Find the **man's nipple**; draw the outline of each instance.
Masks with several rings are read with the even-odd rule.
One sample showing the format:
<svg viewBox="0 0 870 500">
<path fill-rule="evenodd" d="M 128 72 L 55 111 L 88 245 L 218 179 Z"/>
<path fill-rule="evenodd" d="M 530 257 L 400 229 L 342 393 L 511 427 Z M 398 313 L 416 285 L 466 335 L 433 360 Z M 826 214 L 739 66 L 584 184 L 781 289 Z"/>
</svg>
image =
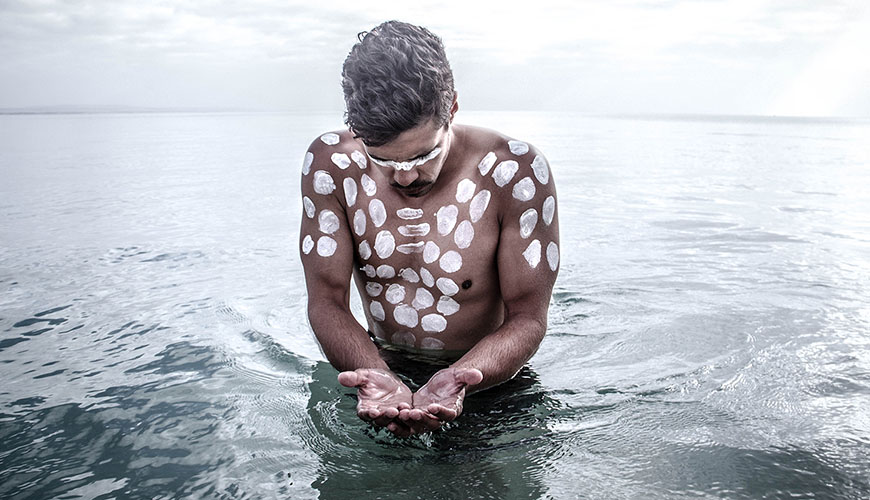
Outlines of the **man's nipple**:
<svg viewBox="0 0 870 500">
<path fill-rule="evenodd" d="M 465 280 L 462 284 L 462 289 L 467 290 L 472 287 L 472 281 L 470 280 Z"/>
</svg>

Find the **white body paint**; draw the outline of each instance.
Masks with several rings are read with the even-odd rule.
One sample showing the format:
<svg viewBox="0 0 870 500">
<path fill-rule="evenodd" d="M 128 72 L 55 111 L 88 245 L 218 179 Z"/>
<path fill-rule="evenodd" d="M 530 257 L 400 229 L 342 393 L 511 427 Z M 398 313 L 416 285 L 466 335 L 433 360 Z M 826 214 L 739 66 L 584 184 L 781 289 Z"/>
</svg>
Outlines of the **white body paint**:
<svg viewBox="0 0 870 500">
<path fill-rule="evenodd" d="M 373 224 L 377 227 L 381 227 L 385 223 L 386 219 L 386 211 L 384 205 L 382 201 L 378 199 L 372 199 L 369 204 L 369 214 L 371 218 Z"/>
<path fill-rule="evenodd" d="M 343 181 L 343 185 L 346 203 L 347 207 L 351 207 L 355 204 L 357 197 L 358 192 L 357 185 L 354 179 L 347 176 Z"/>
<path fill-rule="evenodd" d="M 420 348 L 424 350 L 444 350 L 444 344 L 441 340 L 431 337 L 423 338 L 420 344 Z"/>
<path fill-rule="evenodd" d="M 524 177 L 513 186 L 512 196 L 516 199 L 524 202 L 529 201 L 534 197 L 536 190 L 534 182 L 530 177 Z"/>
<path fill-rule="evenodd" d="M 310 253 L 314 246 L 314 242 L 311 236 L 310 235 L 306 235 L 302 243 L 302 249 L 304 254 L 307 255 Z"/>
<path fill-rule="evenodd" d="M 320 231 L 326 234 L 334 234 L 339 228 L 339 220 L 335 213 L 327 209 L 323 209 L 318 216 L 318 222 Z"/>
<path fill-rule="evenodd" d="M 321 236 L 317 242 L 317 254 L 323 257 L 327 257 L 331 256 L 335 253 L 337 246 L 337 242 L 333 239 L 327 236 Z"/>
<path fill-rule="evenodd" d="M 339 143 L 340 139 L 338 135 L 334 133 L 323 134 L 320 138 L 322 142 L 328 145 L 333 146 Z"/>
<path fill-rule="evenodd" d="M 395 240 L 393 235 L 388 230 L 383 230 L 378 233 L 375 240 L 374 249 L 378 256 L 383 259 L 389 258 L 393 253 L 395 249 Z"/>
<path fill-rule="evenodd" d="M 525 155 L 529 151 L 529 147 L 527 143 L 520 141 L 512 140 L 508 142 L 509 148 L 512 154 L 519 156 Z"/>
<path fill-rule="evenodd" d="M 439 260 L 439 264 L 442 270 L 448 273 L 453 273 L 457 271 L 461 268 L 462 264 L 462 258 L 460 254 L 455 251 L 451 250 L 444 253 Z"/>
<path fill-rule="evenodd" d="M 477 187 L 475 183 L 469 179 L 464 179 L 458 183 L 455 198 L 458 203 L 464 203 L 471 199 L 475 192 Z"/>
<path fill-rule="evenodd" d="M 359 236 L 361 236 L 365 233 L 366 225 L 366 218 L 365 213 L 363 209 L 357 209 L 354 214 L 353 219 L 354 232 Z"/>
<path fill-rule="evenodd" d="M 392 266 L 384 264 L 377 267 L 376 273 L 378 277 L 386 279 L 390 279 L 396 276 L 395 270 Z"/>
<path fill-rule="evenodd" d="M 486 176 L 489 172 L 494 164 L 497 158 L 494 152 L 489 152 L 481 161 L 478 166 L 481 175 Z"/>
<path fill-rule="evenodd" d="M 458 293 L 459 289 L 458 285 L 451 279 L 443 277 L 437 279 L 436 284 L 439 290 L 446 296 L 452 296 Z"/>
<path fill-rule="evenodd" d="M 375 282 L 367 282 L 365 286 L 366 292 L 370 297 L 376 297 L 380 295 L 383 290 L 383 286 L 379 283 Z"/>
<path fill-rule="evenodd" d="M 377 187 L 375 181 L 370 177 L 366 174 L 362 174 L 360 181 L 364 192 L 370 197 L 375 195 L 377 191 Z"/>
<path fill-rule="evenodd" d="M 557 244 L 554 242 L 550 242 L 547 247 L 546 254 L 548 263 L 551 270 L 555 272 L 558 267 L 559 263 L 559 252 Z"/>
<path fill-rule="evenodd" d="M 305 213 L 308 218 L 313 218 L 317 209 L 311 199 L 306 196 L 303 196 L 303 205 Z"/>
<path fill-rule="evenodd" d="M 439 209 L 436 214 L 437 226 L 438 233 L 443 236 L 449 234 L 455 226 L 458 215 L 458 208 L 454 205 L 449 205 Z"/>
<path fill-rule="evenodd" d="M 541 257 L 541 245 L 540 240 L 534 239 L 528 246 L 523 253 L 523 257 L 527 260 L 528 264 L 533 268 L 536 268 L 540 261 Z"/>
<path fill-rule="evenodd" d="M 421 218 L 423 215 L 423 210 L 415 208 L 403 208 L 396 211 L 397 216 L 401 219 L 406 220 L 413 220 Z"/>
<path fill-rule="evenodd" d="M 469 206 L 469 212 L 472 223 L 479 221 L 482 217 L 487 208 L 491 198 L 491 194 L 489 190 L 482 190 L 475 195 Z"/>
<path fill-rule="evenodd" d="M 371 257 L 372 253 L 371 247 L 367 240 L 363 240 L 359 245 L 359 254 L 362 260 L 367 260 Z"/>
<path fill-rule="evenodd" d="M 516 173 L 519 167 L 518 163 L 513 160 L 508 160 L 500 163 L 495 169 L 492 176 L 494 181 L 499 187 L 503 187 L 508 183 L 509 183 Z"/>
<path fill-rule="evenodd" d="M 398 324 L 411 328 L 417 327 L 418 321 L 418 315 L 417 311 L 407 304 L 398 304 L 393 312 L 394 318 Z"/>
<path fill-rule="evenodd" d="M 435 261 L 439 258 L 440 254 L 440 249 L 437 244 L 432 241 L 428 241 L 425 245 L 423 251 L 423 257 L 425 263 L 429 264 Z"/>
<path fill-rule="evenodd" d="M 421 267 L 420 272 L 420 276 L 422 281 L 427 287 L 431 287 L 435 285 L 435 281 L 433 275 L 425 268 Z"/>
<path fill-rule="evenodd" d="M 382 305 L 376 301 L 372 301 L 369 308 L 372 316 L 375 320 L 381 321 L 385 321 L 385 312 Z"/>
<path fill-rule="evenodd" d="M 333 153 L 331 156 L 331 161 L 342 170 L 347 169 L 350 165 L 351 161 L 349 157 L 344 153 Z"/>
<path fill-rule="evenodd" d="M 538 213 L 533 207 L 523 212 L 519 219 L 520 231 L 521 237 L 525 239 L 529 237 L 536 226 L 538 219 Z"/>
<path fill-rule="evenodd" d="M 398 345 L 402 345 L 410 347 L 414 346 L 416 342 L 416 338 L 413 333 L 405 331 L 394 333 L 391 338 L 392 343 Z"/>
<path fill-rule="evenodd" d="M 329 195 L 335 190 L 336 186 L 332 177 L 328 172 L 322 170 L 314 171 L 313 178 L 313 186 L 316 193 L 323 195 Z"/>
<path fill-rule="evenodd" d="M 436 332 L 434 333 L 442 332 L 446 329 L 447 325 L 447 320 L 442 316 L 438 314 L 426 314 L 421 320 L 421 325 L 424 331 L 429 332 Z"/>
<path fill-rule="evenodd" d="M 466 220 L 458 224 L 454 236 L 454 241 L 459 249 L 464 249 L 469 247 L 474 237 L 474 229 L 470 221 Z"/>
<path fill-rule="evenodd" d="M 376 271 L 374 267 L 370 264 L 365 264 L 367 265 L 363 266 L 362 270 L 366 275 L 366 276 L 370 278 L 374 278 L 376 275 Z"/>
<path fill-rule="evenodd" d="M 553 196 L 548 196 L 545 200 L 543 204 L 542 211 L 542 219 L 545 224 L 549 226 L 552 222 L 554 216 L 555 210 L 555 201 Z"/>
<path fill-rule="evenodd" d="M 314 159 L 314 156 L 312 152 L 308 151 L 305 156 L 303 163 L 302 170 L 302 175 L 308 175 L 309 171 Z"/>
<path fill-rule="evenodd" d="M 356 164 L 357 164 L 360 169 L 367 169 L 367 160 L 366 156 L 359 151 L 355 150 L 351 153 L 351 157 Z"/>
<path fill-rule="evenodd" d="M 379 160 L 375 158 L 372 158 L 372 162 L 383 167 L 390 167 L 400 171 L 409 171 L 415 167 L 420 166 L 439 155 L 441 151 L 441 148 L 436 148 L 424 157 L 414 160 L 397 162 L 392 160 Z"/>
<path fill-rule="evenodd" d="M 446 296 L 442 296 L 439 300 L 436 309 L 438 312 L 446 316 L 449 316 L 459 311 L 460 305 L 455 300 L 450 297 Z"/>
<path fill-rule="evenodd" d="M 397 304 L 403 301 L 405 297 L 405 290 L 404 286 L 394 283 L 389 286 L 385 294 L 385 298 L 389 303 L 393 304 Z"/>
<path fill-rule="evenodd" d="M 410 283 L 417 283 L 421 280 L 418 274 L 414 269 L 410 268 L 403 268 L 399 273 L 401 277 Z"/>
<path fill-rule="evenodd" d="M 414 299 L 411 304 L 414 308 L 418 310 L 425 309 L 431 307 L 434 303 L 434 298 L 430 292 L 426 289 L 421 287 L 416 290 Z"/>
<path fill-rule="evenodd" d="M 408 237 L 421 236 L 425 236 L 429 234 L 430 230 L 430 225 L 427 223 L 420 223 L 422 224 L 410 225 L 403 225 L 398 228 L 398 232 L 402 235 Z"/>
<path fill-rule="evenodd" d="M 415 242 L 411 243 L 401 244 L 396 247 L 396 251 L 406 255 L 414 253 L 420 253 L 424 251 L 424 242 Z"/>
<path fill-rule="evenodd" d="M 549 172 L 547 163 L 542 156 L 536 156 L 532 163 L 531 162 L 531 167 L 536 178 L 542 185 L 546 185 L 549 180 Z"/>
</svg>

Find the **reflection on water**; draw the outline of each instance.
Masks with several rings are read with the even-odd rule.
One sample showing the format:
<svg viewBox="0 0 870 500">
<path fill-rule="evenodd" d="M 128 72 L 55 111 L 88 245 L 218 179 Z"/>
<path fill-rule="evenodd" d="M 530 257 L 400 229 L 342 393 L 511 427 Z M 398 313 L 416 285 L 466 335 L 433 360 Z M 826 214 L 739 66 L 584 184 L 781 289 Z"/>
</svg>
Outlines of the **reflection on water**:
<svg viewBox="0 0 870 500">
<path fill-rule="evenodd" d="M 870 201 L 863 192 L 870 183 L 870 123 L 859 121 L 662 117 L 594 117 L 568 114 L 464 113 L 466 119 L 531 141 L 548 154 L 558 184 L 563 236 L 562 270 L 553 296 L 548 334 L 529 366 L 512 382 L 467 398 L 464 416 L 442 431 L 402 440 L 377 431 L 356 418 L 354 391 L 341 387 L 310 336 L 297 251 L 299 206 L 298 170 L 309 139 L 339 123 L 335 116 L 253 115 L 74 115 L 0 117 L 0 416 L 0 498 L 62 498 L 865 498 L 870 496 L 870 310 L 866 300 L 870 278 Z"/>
</svg>

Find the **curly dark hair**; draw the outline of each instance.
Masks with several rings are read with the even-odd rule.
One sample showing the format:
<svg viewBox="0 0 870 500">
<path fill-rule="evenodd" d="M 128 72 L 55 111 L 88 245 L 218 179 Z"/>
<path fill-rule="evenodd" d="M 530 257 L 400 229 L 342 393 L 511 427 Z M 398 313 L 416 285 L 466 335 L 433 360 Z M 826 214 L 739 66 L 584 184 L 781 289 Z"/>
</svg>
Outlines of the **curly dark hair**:
<svg viewBox="0 0 870 500">
<path fill-rule="evenodd" d="M 440 125 L 448 123 L 455 94 L 453 75 L 441 39 L 425 28 L 398 21 L 387 21 L 369 31 L 358 34 L 359 42 L 354 45 L 344 63 L 342 73 L 342 84 L 346 105 L 345 122 L 354 134 L 369 146 L 381 146 L 393 140 L 400 134 L 432 118 Z"/>
</svg>

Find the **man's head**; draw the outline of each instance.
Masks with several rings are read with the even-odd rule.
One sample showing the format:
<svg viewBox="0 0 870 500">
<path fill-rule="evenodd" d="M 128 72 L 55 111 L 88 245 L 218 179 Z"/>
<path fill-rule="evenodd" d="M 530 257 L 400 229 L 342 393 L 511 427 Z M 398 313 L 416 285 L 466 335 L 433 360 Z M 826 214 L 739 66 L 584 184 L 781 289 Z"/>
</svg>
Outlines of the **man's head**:
<svg viewBox="0 0 870 500">
<path fill-rule="evenodd" d="M 377 147 L 391 142 L 404 132 L 425 123 L 433 122 L 440 127 L 449 123 L 455 98 L 453 76 L 440 38 L 424 28 L 396 21 L 388 21 L 367 32 L 362 33 L 344 63 L 342 74 L 342 82 L 347 110 L 346 123 L 355 135 L 368 146 Z"/>
</svg>

